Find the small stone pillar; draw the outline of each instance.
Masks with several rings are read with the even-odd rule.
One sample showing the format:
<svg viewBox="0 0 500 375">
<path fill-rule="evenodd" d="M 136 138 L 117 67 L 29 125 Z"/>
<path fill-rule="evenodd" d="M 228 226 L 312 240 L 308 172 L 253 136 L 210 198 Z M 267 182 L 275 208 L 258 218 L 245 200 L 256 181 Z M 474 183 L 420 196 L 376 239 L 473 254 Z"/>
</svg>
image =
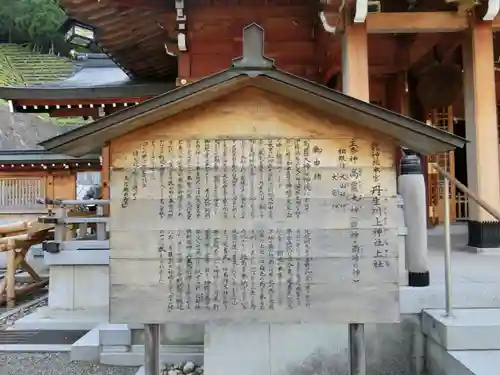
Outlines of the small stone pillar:
<svg viewBox="0 0 500 375">
<path fill-rule="evenodd" d="M 428 286 L 430 283 L 430 277 L 428 265 L 426 197 L 425 183 L 420 158 L 413 150 L 403 149 L 404 156 L 402 158 L 400 164 L 400 174 L 398 178 L 398 190 L 403 199 L 404 205 L 404 216 L 407 229 L 406 242 L 405 247 L 409 286 L 418 287 Z"/>
</svg>

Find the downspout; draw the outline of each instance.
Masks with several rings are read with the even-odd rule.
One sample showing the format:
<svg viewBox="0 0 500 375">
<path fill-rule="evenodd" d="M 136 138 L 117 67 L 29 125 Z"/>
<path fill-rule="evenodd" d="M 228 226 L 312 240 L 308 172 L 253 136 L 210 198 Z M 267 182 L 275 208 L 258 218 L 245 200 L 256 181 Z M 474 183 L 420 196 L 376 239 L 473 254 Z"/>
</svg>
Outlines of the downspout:
<svg viewBox="0 0 500 375">
<path fill-rule="evenodd" d="M 319 17 L 322 23 L 322 25 L 324 29 L 327 33 L 334 34 L 338 33 L 337 32 L 338 23 L 337 21 L 337 25 L 333 26 L 329 24 L 324 13 L 324 11 L 319 12 Z M 338 13 L 341 14 L 345 5 L 345 1 L 347 0 L 342 0 L 342 2 L 338 10 Z"/>
<path fill-rule="evenodd" d="M 364 23 L 366 20 L 368 12 L 368 0 L 356 0 L 355 14 L 354 17 L 354 23 Z M 500 1 L 500 0 L 496 0 L 496 1 Z"/>
<path fill-rule="evenodd" d="M 500 11 L 500 0 L 488 0 L 488 4 L 486 13 L 483 18 L 484 21 L 491 21 L 497 16 Z"/>
</svg>

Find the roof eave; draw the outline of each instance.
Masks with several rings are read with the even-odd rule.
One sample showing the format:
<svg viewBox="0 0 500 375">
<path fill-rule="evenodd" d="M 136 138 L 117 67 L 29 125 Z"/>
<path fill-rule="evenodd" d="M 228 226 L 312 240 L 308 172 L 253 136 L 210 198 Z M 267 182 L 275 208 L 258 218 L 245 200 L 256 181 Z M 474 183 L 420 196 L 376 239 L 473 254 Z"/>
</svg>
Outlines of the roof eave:
<svg viewBox="0 0 500 375">
<path fill-rule="evenodd" d="M 254 77 L 262 77 L 266 80 L 252 80 L 251 84 L 294 99 L 301 95 L 298 100 L 340 117 L 349 118 L 347 114 L 354 113 L 361 120 L 360 124 L 389 135 L 399 140 L 401 144 L 425 155 L 433 154 L 464 146 L 467 141 L 461 138 L 395 113 L 348 96 L 290 74 L 273 69 L 258 71 L 246 71 L 235 69 L 230 69 L 147 101 L 135 107 L 116 113 L 94 123 L 48 140 L 40 145 L 50 151 L 78 156 L 89 151 L 89 146 L 78 141 L 88 136 L 101 142 L 109 141 L 112 133 L 119 137 L 116 126 L 122 126 L 122 133 L 135 130 L 134 126 L 141 126 L 148 122 L 144 119 L 149 119 L 150 123 L 228 93 L 222 89 L 241 81 L 232 78 L 243 76 L 247 78 Z M 211 91 L 217 94 L 212 98 L 194 94 Z M 344 116 L 340 113 L 332 113 L 332 107 L 328 103 L 335 103 L 336 111 L 343 110 Z M 171 109 L 161 117 L 158 113 L 160 109 Z M 249 78 L 243 82 L 250 82 Z M 139 118 L 145 120 L 140 123 Z M 273 86 L 272 81 L 278 84 Z"/>
<path fill-rule="evenodd" d="M 6 100 L 10 100 L 14 101 L 19 100 L 76 100 L 74 99 L 87 100 L 116 98 L 135 97 L 145 97 L 158 96 L 175 88 L 175 81 L 163 84 L 154 83 L 150 84 L 124 85 L 125 86 L 78 87 L 0 87 L 0 97 Z"/>
<path fill-rule="evenodd" d="M 100 154 L 90 154 L 79 157 L 73 157 L 62 154 L 57 154 L 42 150 L 2 150 L 0 153 L 0 163 L 5 164 L 36 164 L 60 162 L 83 162 L 81 163 L 90 162 L 100 162 Z"/>
<path fill-rule="evenodd" d="M 315 83 L 276 69 L 266 74 L 268 76 L 273 79 L 300 90 L 304 90 L 319 97 L 330 101 L 335 100 L 339 104 L 349 108 L 355 111 L 360 111 L 367 115 L 419 134 L 433 141 L 430 147 L 424 149 L 420 143 L 409 147 L 423 154 L 428 155 L 464 147 L 469 142 L 465 139 L 448 132 L 441 130 L 384 108 L 378 107 L 375 112 L 373 104 L 354 98 L 342 93 L 320 86 Z M 335 99 L 333 99 L 327 94 L 335 95 Z M 296 85 L 300 79 L 300 86 Z M 404 139 L 401 139 L 401 143 L 404 143 Z M 440 146 L 435 145 L 436 141 Z M 354 101 L 355 106 L 351 104 Z M 345 100 L 338 100 L 343 98 Z"/>
<path fill-rule="evenodd" d="M 164 107 L 177 101 L 183 100 L 190 96 L 207 89 L 213 88 L 225 83 L 230 84 L 234 82 L 232 80 L 243 76 L 248 78 L 248 76 L 236 71 L 226 70 L 192 83 L 188 85 L 177 88 L 168 92 L 145 101 L 135 106 L 119 111 L 97 121 L 39 143 L 40 146 L 49 151 L 71 155 L 78 156 L 88 152 L 86 146 L 84 152 L 74 145 L 74 141 L 90 135 L 96 135 L 104 130 L 129 121 L 152 114 L 152 112 Z M 156 104 L 168 94 L 168 103 Z"/>
</svg>

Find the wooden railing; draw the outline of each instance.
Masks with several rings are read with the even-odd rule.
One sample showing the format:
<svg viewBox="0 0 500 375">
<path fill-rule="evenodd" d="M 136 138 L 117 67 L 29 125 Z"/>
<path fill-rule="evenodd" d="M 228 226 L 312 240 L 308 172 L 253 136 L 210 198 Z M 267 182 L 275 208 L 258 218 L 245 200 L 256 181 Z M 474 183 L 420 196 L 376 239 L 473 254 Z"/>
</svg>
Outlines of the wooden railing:
<svg viewBox="0 0 500 375">
<path fill-rule="evenodd" d="M 457 221 L 461 221 L 468 220 L 469 218 L 469 200 L 467 194 L 464 193 L 458 189 L 457 188 L 456 194 L 456 198 L 455 202 L 456 206 L 456 219 Z"/>
<path fill-rule="evenodd" d="M 0 178 L 0 212 L 4 212 L 8 213 L 15 212 L 31 212 L 35 211 L 39 213 L 43 212 L 45 210 L 45 206 L 37 201 L 38 197 L 45 195 L 45 182 L 43 178 Z"/>
</svg>

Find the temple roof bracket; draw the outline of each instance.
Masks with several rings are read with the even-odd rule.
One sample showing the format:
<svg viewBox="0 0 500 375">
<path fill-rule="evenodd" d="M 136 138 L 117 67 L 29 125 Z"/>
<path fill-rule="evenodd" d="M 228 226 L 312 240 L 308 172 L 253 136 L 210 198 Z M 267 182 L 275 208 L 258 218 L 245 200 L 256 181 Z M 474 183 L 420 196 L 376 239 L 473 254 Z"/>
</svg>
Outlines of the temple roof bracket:
<svg viewBox="0 0 500 375">
<path fill-rule="evenodd" d="M 483 18 L 484 21 L 491 21 L 499 14 L 500 10 L 500 0 L 488 0 L 487 10 Z"/>
<path fill-rule="evenodd" d="M 178 48 L 179 52 L 185 52 L 188 50 L 186 34 L 187 30 L 187 17 L 185 11 L 185 7 L 184 0 L 175 0 L 176 15 L 177 29 L 178 34 L 177 39 Z"/>
<path fill-rule="evenodd" d="M 324 10 L 319 11 L 319 17 L 321 21 L 324 30 L 328 33 L 333 34 L 337 33 L 337 31 L 338 25 L 342 17 L 344 7 L 345 7 L 346 0 L 342 0 L 338 10 L 338 19 L 335 25 L 333 26 L 329 23 L 326 17 Z"/>
<path fill-rule="evenodd" d="M 356 0 L 355 10 L 354 19 L 353 18 L 354 23 L 364 23 L 366 20 L 368 12 L 368 0 Z"/>
</svg>

